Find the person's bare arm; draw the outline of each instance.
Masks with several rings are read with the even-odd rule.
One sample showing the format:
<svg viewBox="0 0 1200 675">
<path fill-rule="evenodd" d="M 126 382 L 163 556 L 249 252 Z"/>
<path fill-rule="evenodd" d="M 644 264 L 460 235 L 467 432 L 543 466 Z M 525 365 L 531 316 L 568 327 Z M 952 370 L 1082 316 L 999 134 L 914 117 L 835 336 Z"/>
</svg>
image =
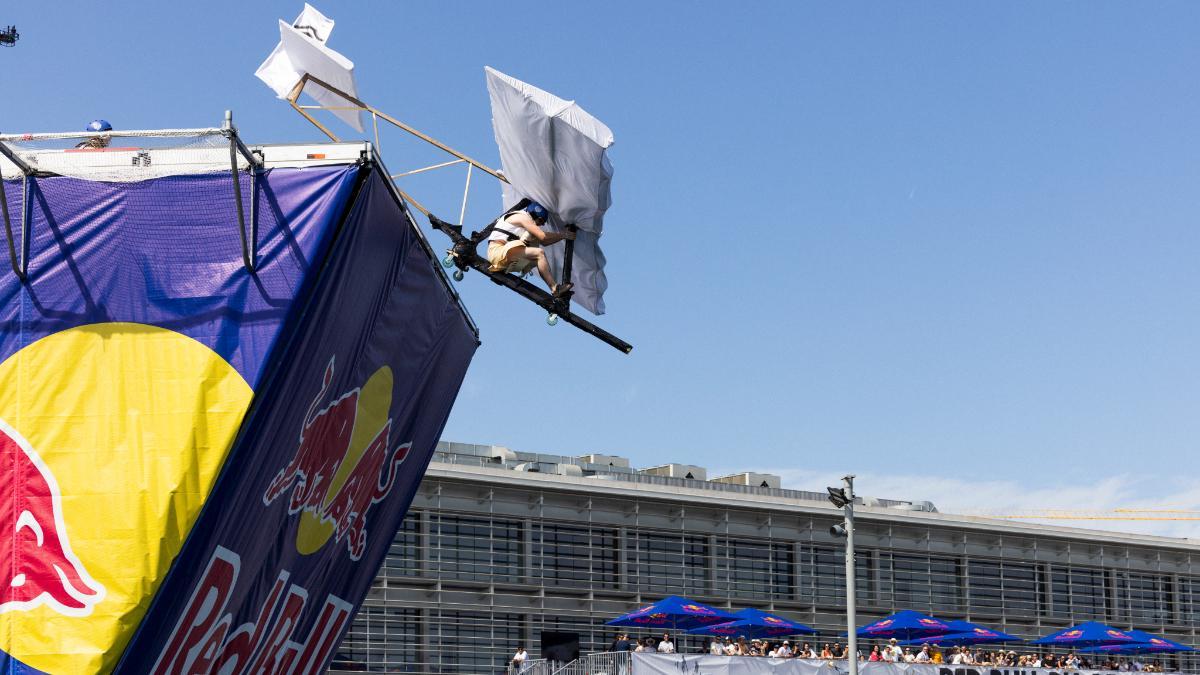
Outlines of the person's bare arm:
<svg viewBox="0 0 1200 675">
<path fill-rule="evenodd" d="M 509 221 L 524 228 L 540 242 L 544 246 L 552 245 L 566 239 L 575 239 L 575 233 L 570 231 L 560 233 L 548 231 L 538 226 L 532 217 L 526 213 L 522 212 L 518 212 L 508 218 Z"/>
</svg>

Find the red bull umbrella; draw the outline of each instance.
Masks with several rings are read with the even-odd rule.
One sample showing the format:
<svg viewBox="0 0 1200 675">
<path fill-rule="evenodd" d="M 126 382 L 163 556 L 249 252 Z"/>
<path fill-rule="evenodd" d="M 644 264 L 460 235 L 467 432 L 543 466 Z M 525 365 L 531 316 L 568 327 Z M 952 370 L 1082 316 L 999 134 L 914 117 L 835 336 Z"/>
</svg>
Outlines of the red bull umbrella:
<svg viewBox="0 0 1200 675">
<path fill-rule="evenodd" d="M 806 625 L 788 620 L 777 615 L 754 609 L 744 609 L 734 614 L 738 619 L 734 621 L 691 629 L 687 633 L 692 634 L 712 635 L 732 637 L 741 636 L 749 638 L 763 638 L 780 637 L 801 634 L 816 634 L 816 630 Z"/>
<path fill-rule="evenodd" d="M 858 628 L 856 633 L 858 637 L 867 638 L 894 638 L 908 640 L 924 637 L 943 635 L 955 632 L 947 623 L 933 617 L 911 610 L 905 610 Z"/>
<path fill-rule="evenodd" d="M 946 646 L 959 645 L 987 644 L 1022 641 L 1021 638 L 965 621 L 944 621 L 955 632 L 937 636 L 931 636 L 908 640 L 902 644 L 909 645 L 915 645 L 934 644 Z"/>
<path fill-rule="evenodd" d="M 1128 633 L 1099 622 L 1086 622 L 1055 632 L 1032 642 L 1032 644 L 1051 645 L 1059 645 L 1081 647 L 1117 645 L 1131 645 L 1139 642 Z"/>
<path fill-rule="evenodd" d="M 670 596 L 655 603 L 644 605 L 634 611 L 606 622 L 606 625 L 648 628 L 669 628 L 675 630 L 688 630 L 694 628 L 733 621 L 740 617 L 689 599 L 677 596 Z"/>
<path fill-rule="evenodd" d="M 1172 653 L 1197 651 L 1196 649 L 1187 645 L 1138 630 L 1127 630 L 1123 632 L 1138 642 L 1134 644 L 1112 645 L 1090 647 L 1079 651 L 1090 653 L 1123 654 L 1162 653 Z"/>
</svg>

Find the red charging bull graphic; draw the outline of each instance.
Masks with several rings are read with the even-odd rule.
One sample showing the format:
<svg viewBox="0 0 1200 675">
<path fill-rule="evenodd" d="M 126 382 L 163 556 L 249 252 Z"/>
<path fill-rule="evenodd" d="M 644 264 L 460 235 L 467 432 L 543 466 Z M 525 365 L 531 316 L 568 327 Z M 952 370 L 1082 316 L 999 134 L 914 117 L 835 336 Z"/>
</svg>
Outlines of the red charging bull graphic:
<svg viewBox="0 0 1200 675">
<path fill-rule="evenodd" d="M 0 508 L 0 560 L 11 561 L 10 576 L 0 580 L 0 612 L 25 611 L 44 605 L 61 614 L 77 617 L 90 615 L 95 605 L 104 598 L 105 588 L 93 579 L 72 551 L 62 511 L 60 490 L 53 474 L 24 437 L 4 421 L 0 419 L 0 460 L 9 471 L 0 474 L 0 492 L 6 501 Z"/>
<path fill-rule="evenodd" d="M 288 505 L 289 513 L 309 512 L 321 522 L 333 524 L 335 542 L 345 539 L 350 558 L 356 561 L 360 559 L 366 546 L 366 514 L 371 505 L 382 501 L 390 492 L 411 445 L 407 443 L 394 448 L 389 448 L 392 419 L 388 419 L 372 437 L 364 452 L 346 473 L 342 463 L 355 460 L 348 457 L 359 416 L 361 388 L 356 388 L 339 396 L 319 411 L 318 407 L 326 397 L 335 372 L 335 358 L 331 358 L 325 372 L 320 390 L 308 408 L 295 456 L 272 480 L 263 496 L 263 503 L 268 506 L 294 485 Z M 339 474 L 346 476 L 338 485 Z"/>
</svg>

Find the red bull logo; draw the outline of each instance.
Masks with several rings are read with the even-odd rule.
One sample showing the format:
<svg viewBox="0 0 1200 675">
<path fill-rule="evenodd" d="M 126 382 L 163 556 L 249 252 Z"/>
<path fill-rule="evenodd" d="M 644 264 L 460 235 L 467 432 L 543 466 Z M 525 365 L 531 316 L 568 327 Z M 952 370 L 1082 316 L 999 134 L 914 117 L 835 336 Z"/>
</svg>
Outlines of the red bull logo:
<svg viewBox="0 0 1200 675">
<path fill-rule="evenodd" d="M 765 623 L 776 625 L 783 625 L 786 623 L 784 620 L 771 616 L 764 616 L 763 619 Z"/>
<path fill-rule="evenodd" d="M 1055 638 L 1057 640 L 1062 640 L 1078 638 L 1083 635 L 1083 631 L 1075 629 L 1064 632 Z"/>
<path fill-rule="evenodd" d="M 391 420 L 388 416 L 391 402 L 392 378 L 390 368 L 381 367 L 360 387 L 337 396 L 323 407 L 335 370 L 335 361 L 331 358 L 324 375 L 321 387 L 307 411 L 298 440 L 298 448 L 292 460 L 276 474 L 263 495 L 263 504 L 269 506 L 289 489 L 288 513 L 302 515 L 297 537 L 297 549 L 304 554 L 316 553 L 332 537 L 337 543 L 345 540 L 350 559 L 359 560 L 365 550 L 367 539 L 367 513 L 372 505 L 381 501 L 390 493 L 411 444 L 392 446 L 390 439 Z"/>
<path fill-rule="evenodd" d="M 659 613 L 655 613 L 635 618 L 634 621 L 640 624 L 660 624 L 666 621 L 667 615 L 661 612 Z"/>
<path fill-rule="evenodd" d="M 942 622 L 935 619 L 922 618 L 918 619 L 918 623 L 928 627 L 941 628 L 946 627 Z"/>
<path fill-rule="evenodd" d="M 866 629 L 866 630 L 871 631 L 876 631 L 885 629 L 892 625 L 894 621 L 891 619 L 884 619 Z"/>
<path fill-rule="evenodd" d="M 987 637 L 991 637 L 997 634 L 987 629 L 977 627 L 973 629 L 974 633 L 980 636 Z"/>
<path fill-rule="evenodd" d="M 1120 631 L 1116 630 L 1107 630 L 1106 633 L 1110 636 L 1115 638 L 1126 639 L 1130 639 L 1128 635 Z"/>
<path fill-rule="evenodd" d="M 53 474 L 25 438 L 4 421 L 0 419 L 0 456 L 13 481 L 2 490 L 6 501 L 0 512 L 0 559 L 5 561 L 10 574 L 0 593 L 0 612 L 28 611 L 42 605 L 66 616 L 88 616 L 105 595 L 105 588 L 93 579 L 72 550 L 62 510 L 59 486 Z"/>
<path fill-rule="evenodd" d="M 1152 644 L 1159 646 L 1169 646 L 1168 642 L 1162 639 L 1158 638 L 1152 638 L 1148 641 Z"/>
<path fill-rule="evenodd" d="M 654 605 L 650 605 L 636 610 L 632 613 L 637 614 L 647 612 L 653 609 L 654 609 Z"/>
<path fill-rule="evenodd" d="M 681 606 L 682 610 L 688 613 L 708 615 L 715 615 L 714 611 L 704 606 L 693 604 L 686 604 Z"/>
</svg>

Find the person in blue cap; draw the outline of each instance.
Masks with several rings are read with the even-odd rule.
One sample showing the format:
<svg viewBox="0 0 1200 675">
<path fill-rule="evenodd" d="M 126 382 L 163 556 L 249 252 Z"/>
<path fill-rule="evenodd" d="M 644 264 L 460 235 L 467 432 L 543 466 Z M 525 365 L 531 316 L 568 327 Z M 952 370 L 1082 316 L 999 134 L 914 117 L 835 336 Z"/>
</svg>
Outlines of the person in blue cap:
<svg viewBox="0 0 1200 675">
<path fill-rule="evenodd" d="M 488 238 L 487 258 L 490 264 L 490 271 L 514 273 L 524 276 L 534 267 L 555 296 L 561 296 L 570 291 L 572 284 L 568 281 L 558 284 L 552 275 L 543 247 L 555 244 L 563 240 L 576 238 L 574 231 L 556 232 L 547 231 L 544 226 L 549 217 L 549 212 L 537 202 L 531 202 L 524 207 L 508 211 L 495 222 Z"/>
<path fill-rule="evenodd" d="M 106 136 L 93 136 L 85 141 L 78 143 L 75 148 L 99 149 L 107 147 L 110 142 L 110 138 Z M 102 119 L 97 119 L 89 123 L 84 130 L 97 133 L 112 131 L 112 127 L 110 123 Z"/>
</svg>

